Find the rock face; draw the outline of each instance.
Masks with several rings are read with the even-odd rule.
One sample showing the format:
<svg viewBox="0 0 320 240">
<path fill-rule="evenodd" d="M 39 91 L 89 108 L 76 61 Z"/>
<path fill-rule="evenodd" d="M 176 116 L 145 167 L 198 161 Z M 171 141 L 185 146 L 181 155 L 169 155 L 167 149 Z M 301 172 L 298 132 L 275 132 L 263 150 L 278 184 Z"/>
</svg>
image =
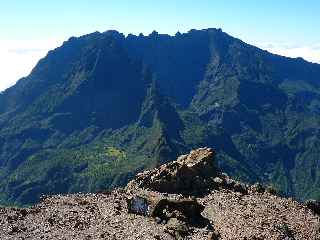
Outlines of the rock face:
<svg viewBox="0 0 320 240">
<path fill-rule="evenodd" d="M 125 189 L 118 189 L 111 192 L 95 194 L 81 194 L 49 197 L 43 198 L 42 202 L 28 209 L 0 208 L 0 239 L 130 239 L 145 239 L 172 240 L 177 239 L 210 240 L 260 240 L 264 239 L 277 240 L 320 240 L 320 219 L 316 212 L 318 205 L 314 202 L 304 205 L 291 199 L 281 198 L 259 184 L 249 186 L 233 180 L 216 168 L 213 157 L 215 152 L 208 148 L 201 148 L 180 157 L 176 161 L 142 173 L 129 183 Z"/>
<path fill-rule="evenodd" d="M 151 217 L 157 222 L 165 224 L 165 232 L 169 234 L 176 239 L 183 239 L 191 234 L 192 228 L 212 228 L 210 221 L 201 215 L 205 207 L 196 200 L 193 196 L 198 196 L 209 192 L 211 188 L 215 186 L 214 182 L 214 178 L 219 175 L 218 170 L 214 161 L 214 151 L 209 148 L 200 148 L 189 153 L 189 154 L 180 156 L 176 161 L 163 165 L 158 168 L 143 172 L 137 175 L 126 187 L 127 192 L 134 195 L 127 200 L 128 206 L 128 212 Z M 162 195 L 167 193 L 176 194 L 172 196 Z M 182 197 L 188 195 L 188 198 Z"/>
<path fill-rule="evenodd" d="M 207 194 L 212 190 L 217 189 L 228 189 L 236 192 L 247 193 L 248 189 L 255 192 L 255 187 L 250 188 L 244 184 L 233 180 L 224 173 L 220 172 L 216 165 L 214 158 L 215 152 L 210 148 L 201 148 L 192 151 L 188 154 L 182 155 L 175 161 L 163 165 L 158 168 L 139 173 L 133 180 L 129 182 L 126 188 L 128 191 L 142 189 L 165 193 L 173 193 L 191 196 L 203 196 Z"/>
<path fill-rule="evenodd" d="M 213 178 L 218 175 L 218 170 L 213 159 L 214 155 L 214 151 L 209 148 L 199 148 L 199 149 L 192 151 L 187 155 L 180 156 L 176 161 L 163 165 L 158 168 L 143 172 L 137 175 L 135 179 L 128 184 L 127 189 L 131 189 L 140 188 L 165 193 L 178 193 L 186 195 L 198 195 L 209 191 L 209 188 L 213 186 Z"/>
</svg>

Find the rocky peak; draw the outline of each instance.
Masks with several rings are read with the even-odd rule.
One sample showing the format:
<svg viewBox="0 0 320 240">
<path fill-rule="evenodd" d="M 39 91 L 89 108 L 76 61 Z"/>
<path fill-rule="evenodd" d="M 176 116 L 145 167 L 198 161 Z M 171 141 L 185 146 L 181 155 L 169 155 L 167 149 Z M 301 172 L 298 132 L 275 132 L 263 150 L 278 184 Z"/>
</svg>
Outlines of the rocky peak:
<svg viewBox="0 0 320 240">
<path fill-rule="evenodd" d="M 150 190 L 165 193 L 174 193 L 188 195 L 197 195 L 202 194 L 209 189 L 213 182 L 213 178 L 217 176 L 218 170 L 214 161 L 214 151 L 209 148 L 201 148 L 191 151 L 189 154 L 180 156 L 176 161 L 165 164 L 156 169 L 148 170 L 137 175 L 127 186 L 128 190 L 137 188 Z"/>
</svg>

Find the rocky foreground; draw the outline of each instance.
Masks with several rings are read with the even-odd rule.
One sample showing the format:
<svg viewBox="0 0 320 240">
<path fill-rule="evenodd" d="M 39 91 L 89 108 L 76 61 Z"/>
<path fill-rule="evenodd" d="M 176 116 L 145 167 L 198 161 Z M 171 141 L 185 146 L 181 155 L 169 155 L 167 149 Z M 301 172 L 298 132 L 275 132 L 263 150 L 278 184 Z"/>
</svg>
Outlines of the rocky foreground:
<svg viewBox="0 0 320 240">
<path fill-rule="evenodd" d="M 247 239 L 320 240 L 320 230 L 319 203 L 310 201 L 308 205 L 301 204 L 291 199 L 282 198 L 276 195 L 272 189 L 265 188 L 258 184 L 251 186 L 234 181 L 217 169 L 214 162 L 214 152 L 207 148 L 201 148 L 179 157 L 177 161 L 163 165 L 158 168 L 141 173 L 124 188 L 105 193 L 89 194 L 60 195 L 43 198 L 41 202 L 34 207 L 26 209 L 4 208 L 0 209 L 0 239 L 159 239 Z"/>
</svg>

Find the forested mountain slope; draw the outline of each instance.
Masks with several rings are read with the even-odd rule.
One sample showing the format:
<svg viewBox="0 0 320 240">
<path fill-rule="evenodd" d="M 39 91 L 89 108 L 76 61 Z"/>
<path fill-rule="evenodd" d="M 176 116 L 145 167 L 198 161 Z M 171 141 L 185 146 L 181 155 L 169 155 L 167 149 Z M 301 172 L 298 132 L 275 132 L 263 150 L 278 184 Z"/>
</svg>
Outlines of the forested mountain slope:
<svg viewBox="0 0 320 240">
<path fill-rule="evenodd" d="M 2 204 L 28 204 L 36 202 L 41 194 L 97 191 L 125 184 L 134 174 L 142 169 L 155 166 L 199 146 L 208 146 L 218 150 L 218 160 L 221 167 L 232 176 L 248 182 L 260 181 L 267 184 L 272 183 L 284 193 L 302 199 L 320 197 L 320 65 L 307 62 L 302 59 L 293 59 L 274 55 L 245 43 L 224 33 L 219 29 L 192 30 L 187 33 L 170 36 L 154 32 L 148 36 L 125 36 L 115 31 L 97 32 L 77 38 L 71 38 L 40 61 L 28 77 L 19 80 L 17 84 L 0 94 L 0 198 Z"/>
</svg>

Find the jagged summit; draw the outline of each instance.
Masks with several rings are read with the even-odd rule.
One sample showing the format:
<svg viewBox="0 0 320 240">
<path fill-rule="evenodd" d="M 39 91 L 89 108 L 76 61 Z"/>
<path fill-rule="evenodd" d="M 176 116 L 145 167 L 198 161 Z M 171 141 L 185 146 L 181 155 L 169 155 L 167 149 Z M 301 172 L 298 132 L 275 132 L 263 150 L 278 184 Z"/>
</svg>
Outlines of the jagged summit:
<svg viewBox="0 0 320 240">
<path fill-rule="evenodd" d="M 161 239 L 234 240 L 280 239 L 293 240 L 303 239 L 312 240 L 320 240 L 320 216 L 315 214 L 316 203 L 310 208 L 291 199 L 282 198 L 272 194 L 257 185 L 252 186 L 240 183 L 231 179 L 216 168 L 213 149 L 207 148 L 200 148 L 180 157 L 175 161 L 139 174 L 129 183 L 125 189 L 118 189 L 111 192 L 91 194 L 58 195 L 43 198 L 39 204 L 27 209 L 5 208 L 0 208 L 0 239 L 130 239 Z M 198 186 L 208 188 L 202 196 L 195 195 L 194 191 Z M 196 186 L 190 186 L 192 181 Z"/>
</svg>

